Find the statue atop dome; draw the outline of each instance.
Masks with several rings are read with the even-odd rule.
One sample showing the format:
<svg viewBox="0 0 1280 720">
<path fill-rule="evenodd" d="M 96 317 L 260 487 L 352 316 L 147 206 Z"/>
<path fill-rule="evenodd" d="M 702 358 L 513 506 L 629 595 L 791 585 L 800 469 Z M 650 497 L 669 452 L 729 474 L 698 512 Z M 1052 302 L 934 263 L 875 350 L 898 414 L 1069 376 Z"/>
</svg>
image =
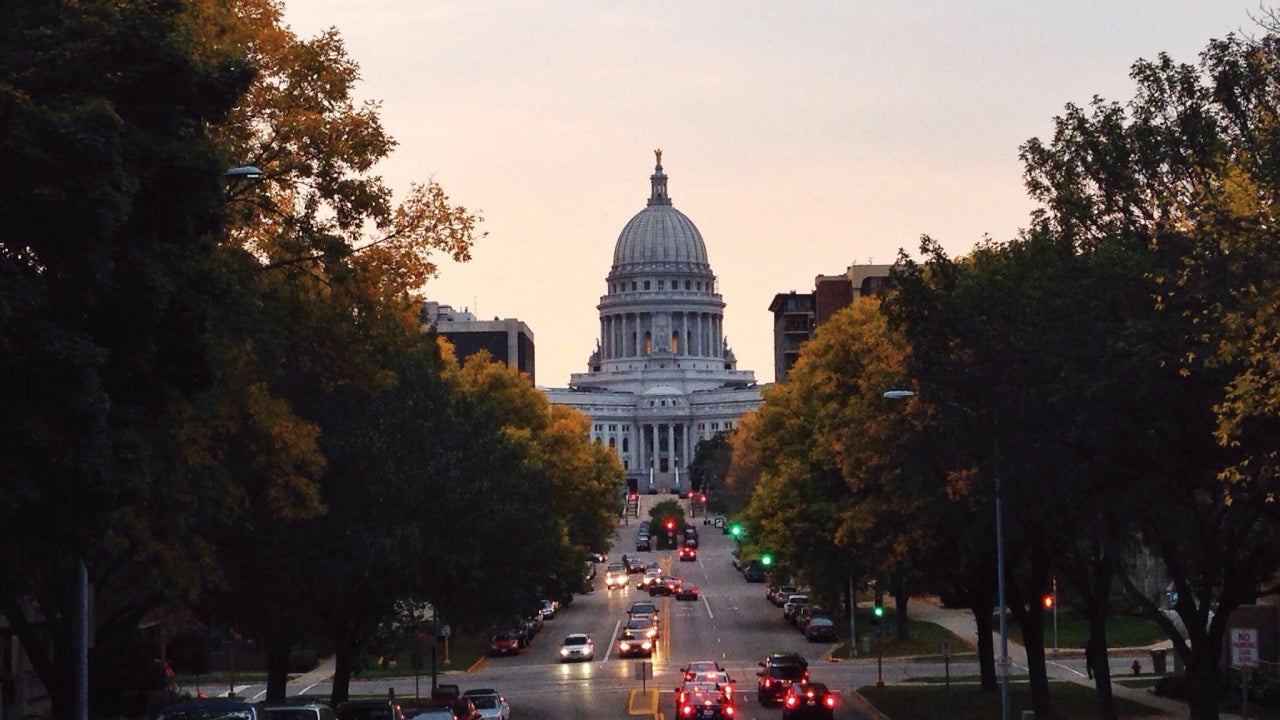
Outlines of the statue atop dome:
<svg viewBox="0 0 1280 720">
<path fill-rule="evenodd" d="M 661 163 L 662 149 L 655 149 L 656 165 L 661 168 Z"/>
</svg>

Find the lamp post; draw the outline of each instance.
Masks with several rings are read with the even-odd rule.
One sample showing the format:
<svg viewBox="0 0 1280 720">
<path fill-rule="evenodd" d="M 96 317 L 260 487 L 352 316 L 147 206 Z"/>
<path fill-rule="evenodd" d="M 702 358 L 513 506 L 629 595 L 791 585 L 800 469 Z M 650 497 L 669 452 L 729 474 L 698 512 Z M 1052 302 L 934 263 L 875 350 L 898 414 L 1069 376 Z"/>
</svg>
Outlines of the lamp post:
<svg viewBox="0 0 1280 720">
<path fill-rule="evenodd" d="M 997 663 L 997 672 L 1000 678 L 1001 692 L 1001 720 L 1010 719 L 1010 702 L 1009 679 L 1011 664 L 1008 651 L 1007 611 L 1005 584 L 1005 576 L 1004 545 L 1001 478 L 997 468 L 998 449 L 997 440 L 993 432 L 993 474 L 995 478 L 995 501 L 999 621 L 1000 643 L 1000 656 Z M 883 393 L 884 398 L 898 400 L 912 397 L 917 393 L 909 390 L 890 390 Z M 972 415 L 973 411 L 953 403 L 957 407 Z"/>
</svg>

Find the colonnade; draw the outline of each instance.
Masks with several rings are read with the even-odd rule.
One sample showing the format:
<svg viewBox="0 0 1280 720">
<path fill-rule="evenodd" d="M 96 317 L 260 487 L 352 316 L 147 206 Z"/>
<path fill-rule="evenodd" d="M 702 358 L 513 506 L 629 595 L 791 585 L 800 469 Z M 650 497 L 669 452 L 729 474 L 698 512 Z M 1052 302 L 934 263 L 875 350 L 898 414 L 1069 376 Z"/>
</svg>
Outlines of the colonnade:
<svg viewBox="0 0 1280 720">
<path fill-rule="evenodd" d="M 702 357 L 723 357 L 723 319 L 720 314 L 709 312 L 687 312 L 676 311 L 659 313 L 647 312 L 620 313 L 601 316 L 601 350 L 603 359 L 614 359 L 662 354 Z"/>
</svg>

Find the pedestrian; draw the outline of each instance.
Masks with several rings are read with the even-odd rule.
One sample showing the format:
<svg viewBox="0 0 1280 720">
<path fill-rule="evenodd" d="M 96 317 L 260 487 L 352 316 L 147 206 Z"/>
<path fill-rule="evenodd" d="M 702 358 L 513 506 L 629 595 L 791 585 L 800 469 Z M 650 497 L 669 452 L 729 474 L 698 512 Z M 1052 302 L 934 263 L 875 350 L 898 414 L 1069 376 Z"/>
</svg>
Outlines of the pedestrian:
<svg viewBox="0 0 1280 720">
<path fill-rule="evenodd" d="M 1085 659 L 1087 678 L 1092 680 L 1094 676 L 1093 673 L 1093 660 L 1095 653 L 1096 644 L 1095 639 L 1091 634 L 1086 642 L 1085 651 Z"/>
</svg>

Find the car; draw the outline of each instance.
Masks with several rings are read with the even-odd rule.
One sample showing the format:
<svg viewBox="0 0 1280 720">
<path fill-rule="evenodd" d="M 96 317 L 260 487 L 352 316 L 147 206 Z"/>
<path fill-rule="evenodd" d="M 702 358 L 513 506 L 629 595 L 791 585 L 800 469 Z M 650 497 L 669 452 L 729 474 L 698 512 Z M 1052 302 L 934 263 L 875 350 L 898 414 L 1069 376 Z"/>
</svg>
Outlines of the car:
<svg viewBox="0 0 1280 720">
<path fill-rule="evenodd" d="M 792 622 L 797 628 L 803 632 L 812 617 L 823 616 L 829 616 L 829 614 L 823 606 L 816 603 L 811 602 L 799 606 L 792 618 Z"/>
<path fill-rule="evenodd" d="M 544 620 L 553 619 L 560 608 L 560 604 L 558 601 L 548 600 L 541 600 L 541 606 L 539 613 Z"/>
<path fill-rule="evenodd" d="M 648 615 L 653 617 L 655 621 L 659 619 L 659 612 L 655 603 L 651 601 L 638 601 L 632 603 L 627 613 L 629 616 L 642 615 Z"/>
<path fill-rule="evenodd" d="M 372 699 L 350 700 L 340 703 L 335 710 L 339 720 L 405 720 L 401 705 L 394 700 L 384 699 Z"/>
<path fill-rule="evenodd" d="M 684 682 L 695 681 L 700 673 L 720 673 L 726 671 L 716 660 L 703 660 L 701 661 L 692 661 L 682 668 L 683 678 Z"/>
<path fill-rule="evenodd" d="M 265 716 L 258 704 L 235 700 L 214 698 L 178 703 L 165 708 L 157 716 L 155 720 L 262 720 Z"/>
<path fill-rule="evenodd" d="M 648 566 L 638 557 L 628 557 L 624 555 L 623 558 L 623 562 L 626 567 L 628 574 L 643 574 Z"/>
<path fill-rule="evenodd" d="M 290 702 L 278 705 L 265 705 L 261 707 L 262 715 L 268 720 L 337 720 L 337 715 L 329 705 L 319 702 Z"/>
<path fill-rule="evenodd" d="M 591 558 L 594 563 L 604 563 L 608 561 L 608 555 L 604 553 L 600 552 L 591 552 Z"/>
<path fill-rule="evenodd" d="M 677 715 L 681 720 L 733 720 L 737 713 L 732 695 L 712 684 L 694 683 L 688 684 L 678 692 Z"/>
<path fill-rule="evenodd" d="M 838 632 L 835 623 L 831 618 L 824 616 L 813 616 L 803 630 L 805 638 L 810 642 L 838 642 Z"/>
<path fill-rule="evenodd" d="M 649 535 L 645 534 L 643 535 L 637 535 L 636 544 L 636 552 L 645 551 L 651 551 L 651 544 Z"/>
<path fill-rule="evenodd" d="M 570 661 L 589 661 L 593 659 L 595 649 L 592 637 L 585 633 L 573 633 L 565 637 L 560 646 L 559 655 L 561 662 Z"/>
<path fill-rule="evenodd" d="M 763 566 L 753 561 L 745 566 L 742 571 L 744 579 L 750 583 L 762 583 L 766 581 L 767 577 L 767 573 Z"/>
<path fill-rule="evenodd" d="M 757 698 L 761 705 L 781 703 L 789 687 L 795 683 L 805 683 L 808 679 L 808 664 L 806 659 L 797 653 L 774 652 L 758 665 L 763 669 L 756 673 L 759 678 Z"/>
<path fill-rule="evenodd" d="M 465 691 L 463 697 L 471 700 L 483 720 L 510 720 L 510 707 L 504 696 L 496 690 L 491 688 L 478 688 Z"/>
<path fill-rule="evenodd" d="M 471 699 L 462 697 L 460 693 L 455 694 L 448 692 L 442 694 L 437 692 L 431 699 L 407 699 L 403 701 L 406 720 L 482 720 L 482 716 Z"/>
<path fill-rule="evenodd" d="M 800 592 L 797 586 L 793 585 L 770 585 L 766 592 L 766 598 L 773 604 L 778 607 L 782 607 L 788 597 L 792 594 L 796 594 Z"/>
<path fill-rule="evenodd" d="M 625 630 L 634 632 L 655 641 L 659 634 L 659 624 L 654 616 L 650 615 L 631 615 L 624 627 Z"/>
<path fill-rule="evenodd" d="M 651 657 L 655 646 L 655 639 L 649 636 L 642 630 L 635 630 L 627 628 L 622 630 L 617 645 L 618 657 Z"/>
<path fill-rule="evenodd" d="M 794 619 L 800 608 L 800 607 L 809 603 L 809 596 L 802 594 L 791 594 L 783 606 L 783 617 L 789 623 L 794 624 Z"/>
<path fill-rule="evenodd" d="M 836 696 L 824 683 L 795 683 L 790 686 L 782 701 L 783 706 L 782 719 L 787 720 L 832 720 L 836 703 Z"/>
<path fill-rule="evenodd" d="M 679 589 L 683 582 L 682 578 L 676 577 L 668 577 L 658 576 L 648 587 L 649 596 L 670 596 L 675 594 Z"/>
<path fill-rule="evenodd" d="M 683 562 L 691 562 L 697 560 L 697 550 L 695 546 L 686 545 L 681 548 L 678 554 L 679 560 Z"/>
<path fill-rule="evenodd" d="M 429 707 L 423 706 L 409 707 L 405 709 L 405 720 L 455 720 L 455 715 L 451 707 L 441 704 Z"/>
<path fill-rule="evenodd" d="M 489 655 L 494 656 L 512 655 L 519 654 L 520 649 L 527 644 L 527 636 L 522 636 L 518 631 L 508 630 L 496 634 L 491 637 L 489 648 Z"/>
<path fill-rule="evenodd" d="M 629 577 L 628 570 L 623 563 L 612 563 L 607 568 L 605 574 L 604 582 L 606 589 L 616 589 L 625 588 L 629 582 Z"/>
<path fill-rule="evenodd" d="M 663 570 L 659 567 L 655 565 L 647 568 L 642 576 L 638 581 L 636 585 L 637 589 L 647 590 L 655 581 L 658 578 L 663 576 Z"/>
<path fill-rule="evenodd" d="M 696 601 L 699 597 L 699 591 L 697 586 L 688 582 L 682 582 L 678 590 L 674 593 L 674 597 L 679 601 Z"/>
</svg>

